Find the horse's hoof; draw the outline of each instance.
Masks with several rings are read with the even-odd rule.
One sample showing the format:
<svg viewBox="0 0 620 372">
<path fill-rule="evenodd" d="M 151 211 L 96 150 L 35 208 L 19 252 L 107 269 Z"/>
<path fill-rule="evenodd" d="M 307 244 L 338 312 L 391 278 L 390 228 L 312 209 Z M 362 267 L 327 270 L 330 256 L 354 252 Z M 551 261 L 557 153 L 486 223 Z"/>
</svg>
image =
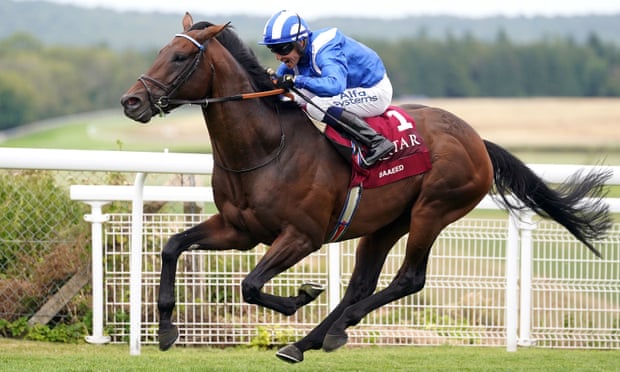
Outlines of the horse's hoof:
<svg viewBox="0 0 620 372">
<path fill-rule="evenodd" d="M 280 359 L 289 363 L 298 363 L 304 360 L 303 354 L 294 344 L 290 344 L 277 351 L 276 356 Z"/>
<path fill-rule="evenodd" d="M 301 285 L 299 289 L 299 294 L 304 293 L 309 296 L 312 300 L 316 299 L 320 294 L 324 292 L 325 288 L 325 287 L 319 284 L 313 283 L 305 283 Z"/>
<path fill-rule="evenodd" d="M 165 351 L 169 349 L 173 345 L 177 339 L 179 335 L 177 326 L 174 325 L 169 328 L 163 329 L 160 328 L 158 332 L 159 342 L 159 348 L 161 351 Z"/>
<path fill-rule="evenodd" d="M 324 351 L 329 352 L 333 351 L 345 345 L 348 341 L 348 337 L 346 333 L 339 335 L 331 334 L 327 334 L 324 339 L 322 347 Z"/>
</svg>

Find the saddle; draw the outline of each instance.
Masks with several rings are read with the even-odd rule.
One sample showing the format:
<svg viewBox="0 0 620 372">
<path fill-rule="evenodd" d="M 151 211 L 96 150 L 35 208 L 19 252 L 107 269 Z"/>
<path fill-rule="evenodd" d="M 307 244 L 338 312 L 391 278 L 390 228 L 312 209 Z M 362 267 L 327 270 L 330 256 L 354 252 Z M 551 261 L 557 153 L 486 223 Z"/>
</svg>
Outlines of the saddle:
<svg viewBox="0 0 620 372">
<path fill-rule="evenodd" d="M 359 145 L 345 137 L 329 126 L 324 126 L 324 133 L 338 151 L 352 166 L 352 172 L 349 188 L 360 186 L 364 188 L 375 188 L 409 177 L 426 172 L 432 168 L 429 151 L 422 138 L 417 132 L 414 120 L 403 110 L 396 106 L 390 106 L 382 115 L 368 118 L 364 120 L 376 131 L 394 143 L 395 151 L 369 168 L 364 167 L 361 161 L 361 149 Z"/>
</svg>

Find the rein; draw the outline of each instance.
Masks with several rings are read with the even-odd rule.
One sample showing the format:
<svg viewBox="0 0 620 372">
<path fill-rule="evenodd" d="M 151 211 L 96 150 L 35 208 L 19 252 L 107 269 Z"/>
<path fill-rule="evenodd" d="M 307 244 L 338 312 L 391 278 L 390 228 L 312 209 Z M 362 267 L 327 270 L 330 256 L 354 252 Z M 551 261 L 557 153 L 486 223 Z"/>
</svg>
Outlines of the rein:
<svg viewBox="0 0 620 372">
<path fill-rule="evenodd" d="M 206 106 L 211 103 L 216 103 L 234 101 L 239 101 L 249 99 L 259 98 L 281 94 L 285 93 L 284 89 L 279 88 L 271 90 L 251 93 L 240 94 L 223 97 L 214 97 L 195 100 L 168 99 L 167 96 L 165 101 L 166 105 L 171 104 L 198 104 Z"/>
</svg>

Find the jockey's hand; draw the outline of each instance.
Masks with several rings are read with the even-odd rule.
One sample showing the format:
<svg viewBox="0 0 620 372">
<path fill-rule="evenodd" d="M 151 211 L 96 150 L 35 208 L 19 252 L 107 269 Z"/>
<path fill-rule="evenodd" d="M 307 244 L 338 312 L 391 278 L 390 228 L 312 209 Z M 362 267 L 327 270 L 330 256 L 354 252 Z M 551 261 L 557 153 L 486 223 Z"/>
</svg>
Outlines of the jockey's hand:
<svg viewBox="0 0 620 372">
<path fill-rule="evenodd" d="M 274 84 L 275 85 L 277 78 L 276 73 L 274 69 L 270 67 L 269 67 L 265 69 L 265 73 L 267 74 Z"/>
<path fill-rule="evenodd" d="M 289 74 L 285 74 L 285 75 L 278 77 L 276 82 L 276 86 L 279 88 L 285 89 L 286 90 L 290 90 L 294 85 L 294 76 Z"/>
</svg>

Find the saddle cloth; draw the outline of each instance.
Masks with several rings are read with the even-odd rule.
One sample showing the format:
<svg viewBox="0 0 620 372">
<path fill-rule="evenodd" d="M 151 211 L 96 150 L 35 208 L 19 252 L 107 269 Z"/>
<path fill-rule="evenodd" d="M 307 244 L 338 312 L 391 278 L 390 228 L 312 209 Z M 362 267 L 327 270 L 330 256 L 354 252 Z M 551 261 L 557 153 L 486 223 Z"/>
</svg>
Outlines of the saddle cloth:
<svg viewBox="0 0 620 372">
<path fill-rule="evenodd" d="M 388 159 L 379 161 L 369 168 L 365 168 L 361 163 L 360 152 L 360 147 L 334 130 L 330 126 L 326 126 L 324 134 L 333 142 L 342 154 L 350 154 L 350 160 L 352 167 L 352 172 L 349 188 L 361 186 L 365 189 L 379 187 L 409 177 L 426 172 L 432 168 L 429 152 L 421 136 L 417 133 L 414 120 L 403 110 L 396 106 L 390 106 L 382 115 L 364 119 L 372 128 L 395 144 L 395 151 L 389 155 Z"/>
</svg>

